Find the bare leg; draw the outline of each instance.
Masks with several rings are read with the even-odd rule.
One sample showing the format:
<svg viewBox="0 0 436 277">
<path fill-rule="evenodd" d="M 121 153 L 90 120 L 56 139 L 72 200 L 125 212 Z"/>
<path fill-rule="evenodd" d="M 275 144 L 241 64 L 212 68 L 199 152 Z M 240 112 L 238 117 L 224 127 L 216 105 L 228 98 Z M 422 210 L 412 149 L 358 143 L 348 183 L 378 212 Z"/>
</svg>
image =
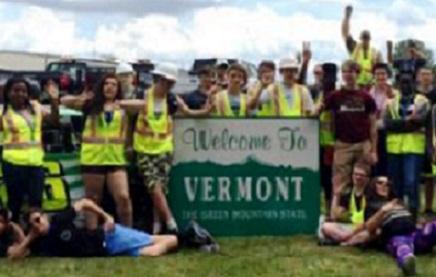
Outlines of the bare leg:
<svg viewBox="0 0 436 277">
<path fill-rule="evenodd" d="M 97 174 L 93 174 L 83 173 L 83 179 L 85 186 L 85 197 L 90 199 L 99 205 L 100 205 L 102 197 L 103 189 L 104 185 L 105 177 L 104 175 Z M 97 228 L 98 224 L 98 220 L 97 216 L 93 213 L 88 212 L 85 213 L 86 219 L 86 227 L 92 230 Z"/>
<path fill-rule="evenodd" d="M 143 256 L 150 256 L 154 257 L 163 255 L 163 254 L 167 253 L 171 250 L 176 248 L 178 244 L 177 237 L 173 235 L 159 235 L 155 236 L 152 236 L 152 245 L 148 246 L 145 247 L 140 250 L 140 255 Z"/>
<path fill-rule="evenodd" d="M 123 169 L 119 169 L 114 172 L 108 173 L 107 177 L 107 181 L 108 189 L 114 199 L 116 206 L 118 216 L 121 224 L 130 227 L 132 226 L 132 206 L 130 197 L 129 193 L 128 180 L 126 171 Z"/>
<path fill-rule="evenodd" d="M 151 196 L 153 203 L 154 209 L 156 209 L 159 214 L 161 219 L 163 219 L 165 223 L 167 223 L 171 220 L 173 220 L 173 216 L 168 204 L 166 197 L 163 191 L 162 192 L 162 187 L 160 184 L 156 184 L 151 192 Z"/>
<path fill-rule="evenodd" d="M 351 227 L 350 230 L 346 230 L 348 229 L 342 227 L 340 224 L 332 222 L 324 222 L 321 229 L 325 237 L 333 240 L 337 242 L 341 242 L 341 241 L 352 233 Z"/>
<path fill-rule="evenodd" d="M 160 233 L 162 228 L 161 223 L 161 219 L 159 213 L 156 208 L 153 208 L 153 234 L 158 234 Z"/>
</svg>

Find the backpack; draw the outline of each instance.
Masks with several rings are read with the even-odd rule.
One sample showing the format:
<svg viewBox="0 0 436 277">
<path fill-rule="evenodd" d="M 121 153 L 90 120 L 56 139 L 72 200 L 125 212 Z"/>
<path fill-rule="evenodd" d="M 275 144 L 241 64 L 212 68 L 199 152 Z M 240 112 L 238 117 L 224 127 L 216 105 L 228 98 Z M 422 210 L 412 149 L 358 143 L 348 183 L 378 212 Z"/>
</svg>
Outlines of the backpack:
<svg viewBox="0 0 436 277">
<path fill-rule="evenodd" d="M 199 249 L 206 252 L 216 252 L 219 250 L 219 246 L 217 242 L 213 238 L 209 232 L 209 231 L 202 227 L 195 221 L 191 220 L 183 231 L 179 234 L 179 238 L 182 247 L 194 248 Z"/>
</svg>

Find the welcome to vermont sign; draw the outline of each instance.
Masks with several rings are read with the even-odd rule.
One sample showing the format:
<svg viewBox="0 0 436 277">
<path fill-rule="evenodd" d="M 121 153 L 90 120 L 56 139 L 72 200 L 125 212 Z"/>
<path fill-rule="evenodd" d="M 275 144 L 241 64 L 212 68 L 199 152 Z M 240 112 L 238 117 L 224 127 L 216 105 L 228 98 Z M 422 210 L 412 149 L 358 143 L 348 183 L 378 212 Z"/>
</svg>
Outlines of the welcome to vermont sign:
<svg viewBox="0 0 436 277">
<path fill-rule="evenodd" d="M 215 235 L 284 235 L 304 233 L 314 233 L 317 228 L 320 210 L 319 147 L 319 125 L 317 120 L 303 119 L 177 119 L 175 126 L 175 148 L 174 164 L 171 174 L 169 201 L 178 222 L 183 226 L 191 219 L 195 219 Z"/>
</svg>

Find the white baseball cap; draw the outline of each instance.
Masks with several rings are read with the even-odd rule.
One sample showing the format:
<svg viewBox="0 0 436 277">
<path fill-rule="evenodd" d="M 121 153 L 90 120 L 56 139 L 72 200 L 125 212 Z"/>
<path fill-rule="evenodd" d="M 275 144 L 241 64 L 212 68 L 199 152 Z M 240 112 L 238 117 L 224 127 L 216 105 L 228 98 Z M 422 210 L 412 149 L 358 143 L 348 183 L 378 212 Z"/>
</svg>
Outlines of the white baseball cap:
<svg viewBox="0 0 436 277">
<path fill-rule="evenodd" d="M 134 73 L 133 66 L 128 63 L 119 63 L 116 68 L 116 74 L 121 74 Z"/>
<path fill-rule="evenodd" d="M 176 82 L 177 81 L 178 71 L 177 67 L 173 64 L 169 63 L 163 63 L 156 65 L 155 69 L 152 72 L 153 74 L 161 76 L 166 79 L 172 81 Z"/>
<path fill-rule="evenodd" d="M 281 58 L 279 62 L 279 70 L 284 69 L 299 69 L 299 65 L 296 60 L 289 58 Z"/>
</svg>

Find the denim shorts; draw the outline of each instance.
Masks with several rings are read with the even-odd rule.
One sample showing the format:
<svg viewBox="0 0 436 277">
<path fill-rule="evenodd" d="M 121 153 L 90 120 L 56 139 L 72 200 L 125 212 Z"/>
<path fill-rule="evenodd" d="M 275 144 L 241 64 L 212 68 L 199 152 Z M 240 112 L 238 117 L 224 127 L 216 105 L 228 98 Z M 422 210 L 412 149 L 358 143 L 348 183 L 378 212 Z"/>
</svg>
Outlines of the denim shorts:
<svg viewBox="0 0 436 277">
<path fill-rule="evenodd" d="M 105 233 L 105 246 L 107 254 L 111 256 L 139 256 L 141 249 L 152 244 L 152 238 L 149 234 L 131 228 L 116 224 L 114 230 Z"/>
</svg>

